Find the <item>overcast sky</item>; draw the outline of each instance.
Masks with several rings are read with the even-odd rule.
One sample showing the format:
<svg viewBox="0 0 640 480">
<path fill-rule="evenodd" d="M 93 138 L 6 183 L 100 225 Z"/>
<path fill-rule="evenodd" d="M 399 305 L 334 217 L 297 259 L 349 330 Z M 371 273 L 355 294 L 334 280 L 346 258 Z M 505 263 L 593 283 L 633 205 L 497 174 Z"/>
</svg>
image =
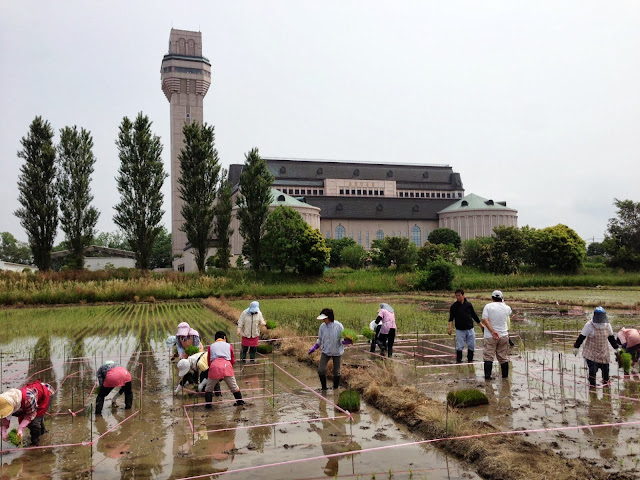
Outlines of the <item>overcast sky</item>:
<svg viewBox="0 0 640 480">
<path fill-rule="evenodd" d="M 0 1 L 0 231 L 9 231 L 23 241 L 26 235 L 13 213 L 19 206 L 17 184 L 21 160 L 15 155 L 33 117 L 41 114 L 58 131 L 66 125 L 79 125 L 92 131 L 97 159 L 92 187 L 100 214 L 98 231 L 115 231 L 113 206 L 119 201 L 115 179 L 119 167 L 115 142 L 121 118 L 143 112 L 152 119 L 154 132 L 163 139 L 165 167 L 169 171 L 169 106 L 160 86 L 160 66 L 172 27 L 203 32 L 203 53 L 212 62 L 212 85 L 205 99 L 205 121 L 216 126 L 216 144 L 223 166 L 244 161 L 244 153 L 257 146 L 263 156 L 271 156 L 401 163 L 447 164 L 460 173 L 466 192 L 501 201 L 519 211 L 519 225 L 542 228 L 564 222 L 586 239 L 602 239 L 609 218 L 615 215 L 614 198 L 639 200 L 640 116 L 640 4 L 632 1 L 413 1 L 188 1 Z M 165 184 L 165 225 L 169 228 L 169 180 Z"/>
</svg>

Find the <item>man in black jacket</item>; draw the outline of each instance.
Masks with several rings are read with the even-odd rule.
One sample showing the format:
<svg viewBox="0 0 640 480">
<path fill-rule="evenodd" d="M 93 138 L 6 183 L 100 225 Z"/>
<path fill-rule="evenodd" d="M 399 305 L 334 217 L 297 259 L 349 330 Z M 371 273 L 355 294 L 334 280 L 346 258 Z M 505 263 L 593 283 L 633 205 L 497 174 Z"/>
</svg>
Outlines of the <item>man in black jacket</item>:
<svg viewBox="0 0 640 480">
<path fill-rule="evenodd" d="M 456 363 L 462 363 L 463 350 L 466 342 L 468 348 L 467 359 L 469 363 L 473 361 L 475 346 L 475 334 L 473 322 L 474 320 L 479 324 L 481 323 L 471 303 L 466 300 L 463 289 L 457 289 L 455 292 L 456 300 L 450 308 L 448 334 L 451 335 L 454 321 L 455 319 L 456 339 Z"/>
</svg>

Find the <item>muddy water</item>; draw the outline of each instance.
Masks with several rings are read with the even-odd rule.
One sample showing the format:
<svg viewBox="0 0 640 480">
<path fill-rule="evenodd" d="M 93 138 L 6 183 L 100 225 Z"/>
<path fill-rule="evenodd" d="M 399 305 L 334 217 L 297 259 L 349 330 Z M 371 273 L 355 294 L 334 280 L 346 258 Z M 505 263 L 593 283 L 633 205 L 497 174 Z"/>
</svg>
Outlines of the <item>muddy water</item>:
<svg viewBox="0 0 640 480">
<path fill-rule="evenodd" d="M 233 398 L 223 384 L 223 395 L 210 411 L 203 408 L 203 396 L 185 394 L 173 395 L 174 380 L 168 350 L 164 342 L 140 341 L 140 337 L 119 334 L 118 339 L 90 336 L 75 340 L 75 345 L 62 336 L 44 339 L 18 338 L 3 346 L 2 367 L 3 390 L 37 378 L 50 382 L 57 388 L 45 421 L 48 432 L 41 439 L 41 449 L 10 450 L 11 445 L 3 442 L 1 478 L 183 478 L 225 472 L 225 478 L 281 479 L 334 478 L 417 478 L 441 479 L 452 478 L 479 478 L 464 466 L 431 447 L 415 446 L 365 452 L 359 451 L 414 442 L 418 439 L 387 417 L 366 405 L 350 419 L 334 408 L 338 396 L 330 388 L 325 399 L 310 389 L 319 386 L 315 370 L 275 355 L 258 359 L 258 364 L 236 365 L 237 378 L 247 402 L 246 407 L 233 407 Z M 96 418 L 91 411 L 96 396 L 92 392 L 95 368 L 107 359 L 113 359 L 130 369 L 133 378 L 134 408 L 124 410 L 122 396 L 114 408 L 108 396 L 102 416 Z M 358 450 L 355 455 L 339 455 Z"/>
</svg>

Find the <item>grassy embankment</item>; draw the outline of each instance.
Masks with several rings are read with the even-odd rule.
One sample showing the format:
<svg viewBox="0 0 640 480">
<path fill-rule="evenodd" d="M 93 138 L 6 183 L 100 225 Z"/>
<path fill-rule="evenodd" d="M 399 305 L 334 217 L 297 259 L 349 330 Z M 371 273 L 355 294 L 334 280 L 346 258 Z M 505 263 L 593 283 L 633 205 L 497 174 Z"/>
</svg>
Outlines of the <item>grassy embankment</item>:
<svg viewBox="0 0 640 480">
<path fill-rule="evenodd" d="M 418 273 L 397 273 L 392 269 L 351 270 L 342 268 L 329 270 L 323 277 L 310 278 L 297 275 L 233 270 L 224 275 L 217 272 L 210 275 L 184 274 L 173 272 L 162 274 L 143 273 L 135 270 L 90 272 L 57 272 L 32 274 L 0 273 L 0 305 L 97 303 L 101 302 L 146 301 L 216 297 L 262 297 L 394 293 L 413 292 Z M 599 269 L 592 269 L 573 275 L 540 274 L 496 275 L 479 272 L 465 267 L 457 267 L 454 288 L 462 287 L 469 291 L 499 288 L 511 291 L 534 288 L 594 287 L 619 287 L 640 286 L 640 273 L 625 273 Z"/>
</svg>

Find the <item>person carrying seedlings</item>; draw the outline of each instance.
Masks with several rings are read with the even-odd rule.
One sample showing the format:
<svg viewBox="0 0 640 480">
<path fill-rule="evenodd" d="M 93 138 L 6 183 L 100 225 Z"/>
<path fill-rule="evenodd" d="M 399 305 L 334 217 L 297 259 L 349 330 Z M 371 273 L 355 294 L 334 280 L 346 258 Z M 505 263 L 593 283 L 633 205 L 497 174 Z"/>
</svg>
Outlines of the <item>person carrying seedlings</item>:
<svg viewBox="0 0 640 480">
<path fill-rule="evenodd" d="M 381 303 L 380 308 L 377 314 L 376 323 L 381 325 L 380 331 L 378 337 L 377 343 L 381 350 L 381 355 L 384 356 L 388 351 L 388 357 L 392 357 L 394 340 L 395 340 L 396 330 L 396 324 L 394 310 L 388 303 Z"/>
<path fill-rule="evenodd" d="M 114 388 L 119 387 L 119 391 L 112 399 L 112 406 L 115 406 L 117 398 L 124 393 L 125 397 L 125 409 L 132 409 L 133 396 L 130 372 L 125 368 L 118 365 L 112 360 L 107 360 L 97 371 L 97 377 L 99 386 L 99 390 L 96 401 L 95 415 L 101 415 L 105 399 Z"/>
<path fill-rule="evenodd" d="M 321 358 L 318 367 L 318 372 L 322 390 L 327 390 L 326 377 L 327 362 L 331 359 L 333 363 L 333 388 L 338 389 L 340 381 L 340 374 L 341 358 L 344 352 L 343 342 L 341 338 L 344 328 L 342 324 L 334 319 L 334 313 L 332 309 L 324 308 L 316 319 L 323 322 L 319 328 L 318 338 L 316 342 L 307 353 L 311 354 L 320 347 L 321 349 Z"/>
<path fill-rule="evenodd" d="M 627 353 L 631 354 L 633 362 L 637 361 L 638 357 L 640 353 L 640 333 L 637 329 L 633 328 L 628 328 L 622 327 L 617 335 L 618 342 L 624 350 Z"/>
<path fill-rule="evenodd" d="M 574 355 L 577 355 L 580 347 L 584 341 L 583 356 L 587 363 L 589 373 L 588 374 L 589 383 L 591 387 L 596 387 L 596 375 L 599 368 L 602 372 L 603 386 L 609 383 L 609 369 L 610 355 L 607 343 L 616 351 L 618 350 L 618 344 L 614 336 L 612 328 L 608 320 L 606 312 L 604 308 L 600 306 L 595 308 L 592 319 L 587 322 L 583 328 L 574 345 Z"/>
<path fill-rule="evenodd" d="M 485 305 L 482 314 L 482 323 L 484 327 L 484 347 L 483 354 L 485 379 L 490 381 L 492 371 L 494 358 L 496 357 L 501 367 L 502 378 L 508 378 L 509 368 L 509 359 L 508 355 L 509 343 L 508 330 L 509 318 L 512 313 L 512 309 L 504 303 L 503 293 L 499 290 L 494 290 L 491 295 L 492 297 L 492 302 Z"/>
<path fill-rule="evenodd" d="M 199 333 L 195 329 L 191 328 L 187 322 L 181 322 L 178 326 L 176 337 L 176 346 L 179 359 L 188 358 L 188 355 L 185 351 L 186 348 L 192 345 L 199 347 L 201 347 Z"/>
<path fill-rule="evenodd" d="M 466 343 L 468 349 L 467 354 L 467 362 L 471 363 L 473 361 L 475 346 L 475 333 L 473 321 L 481 325 L 481 322 L 476 313 L 472 305 L 466 298 L 463 289 L 457 289 L 455 292 L 456 301 L 451 305 L 449 318 L 448 335 L 452 335 L 453 326 L 455 319 L 456 341 L 456 363 L 461 363 L 462 361 L 464 346 Z"/>
<path fill-rule="evenodd" d="M 237 333 L 241 338 L 241 362 L 245 363 L 248 350 L 251 362 L 255 362 L 256 352 L 259 341 L 261 327 L 266 326 L 266 322 L 259 308 L 259 302 L 252 301 L 249 307 L 242 312 L 237 323 Z"/>
<path fill-rule="evenodd" d="M 6 391 L 0 394 L 0 415 L 1 423 L 0 427 L 2 439 L 7 442 L 8 438 L 10 422 L 8 417 L 11 415 L 17 416 L 19 424 L 17 431 L 18 440 L 22 441 L 24 427 L 28 427 L 31 435 L 31 446 L 39 446 L 40 436 L 46 432 L 44 421 L 44 416 L 49 406 L 51 395 L 53 395 L 54 391 L 51 385 L 37 380 L 19 389 L 13 388 Z"/>
<path fill-rule="evenodd" d="M 376 348 L 380 330 L 382 326 L 381 322 L 376 322 L 376 320 L 374 320 L 370 323 L 369 327 L 374 333 L 374 334 L 371 340 L 371 344 L 370 351 L 371 353 L 375 353 Z"/>
<path fill-rule="evenodd" d="M 242 399 L 242 395 L 235 378 L 233 367 L 235 363 L 235 358 L 233 346 L 227 342 L 225 332 L 219 330 L 215 335 L 215 342 L 208 347 L 208 361 L 209 367 L 208 378 L 209 380 L 205 388 L 205 401 L 207 402 L 206 409 L 212 408 L 212 404 L 214 389 L 220 382 L 223 379 L 236 399 L 235 405 L 240 406 L 246 404 Z"/>
<path fill-rule="evenodd" d="M 198 391 L 203 391 L 208 381 L 208 373 L 209 369 L 208 356 L 208 351 L 206 352 L 199 352 L 189 356 L 188 358 L 179 360 L 177 364 L 178 374 L 180 381 L 174 390 L 174 394 L 178 394 L 183 387 L 189 383 L 193 384 Z M 220 392 L 219 384 L 214 392 L 219 396 Z"/>
</svg>

